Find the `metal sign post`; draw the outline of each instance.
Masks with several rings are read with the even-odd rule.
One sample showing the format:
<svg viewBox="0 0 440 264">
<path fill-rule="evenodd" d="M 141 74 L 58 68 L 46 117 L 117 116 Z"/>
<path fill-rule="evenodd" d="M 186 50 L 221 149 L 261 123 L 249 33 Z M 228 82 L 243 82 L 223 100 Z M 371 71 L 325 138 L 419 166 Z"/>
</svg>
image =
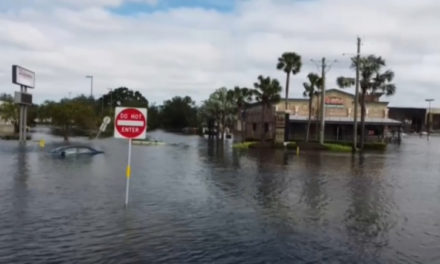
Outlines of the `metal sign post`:
<svg viewBox="0 0 440 264">
<path fill-rule="evenodd" d="M 125 206 L 129 205 L 128 204 L 129 194 L 129 186 L 131 174 L 131 153 L 132 143 L 132 139 L 129 139 L 128 150 L 128 160 L 126 170 L 126 191 L 125 202 Z"/>
<path fill-rule="evenodd" d="M 27 106 L 32 104 L 32 95 L 27 94 L 27 88 L 35 88 L 35 73 L 29 70 L 17 65 L 12 65 L 12 83 L 20 85 L 20 92 L 15 94 L 15 103 L 20 105 L 20 110 L 19 133 L 19 143 L 22 144 L 26 142 L 27 118 Z"/>
<path fill-rule="evenodd" d="M 127 208 L 129 196 L 129 186 L 131 175 L 131 161 L 132 139 L 145 139 L 146 135 L 147 125 L 147 108 L 138 108 L 116 107 L 115 111 L 114 130 L 114 138 L 124 138 L 129 140 L 128 145 L 128 160 L 126 170 L 126 186 L 125 205 Z"/>
</svg>

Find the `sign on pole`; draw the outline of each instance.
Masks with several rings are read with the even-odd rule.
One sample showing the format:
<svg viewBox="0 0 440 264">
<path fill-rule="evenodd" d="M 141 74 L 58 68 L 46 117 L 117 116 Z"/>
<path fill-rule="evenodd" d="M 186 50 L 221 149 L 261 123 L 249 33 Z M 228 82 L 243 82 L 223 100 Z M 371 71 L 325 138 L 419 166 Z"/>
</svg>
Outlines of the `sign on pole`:
<svg viewBox="0 0 440 264">
<path fill-rule="evenodd" d="M 34 72 L 17 65 L 12 65 L 12 83 L 20 85 L 20 92 L 15 92 L 15 102 L 20 105 L 20 111 L 19 134 L 19 140 L 20 144 L 26 142 L 27 114 L 27 106 L 32 104 L 32 95 L 27 93 L 27 88 L 35 88 L 35 74 Z"/>
<path fill-rule="evenodd" d="M 20 85 L 25 86 L 28 88 L 34 88 L 35 86 L 35 73 L 29 70 L 17 65 L 13 65 L 12 68 L 12 83 Z"/>
<path fill-rule="evenodd" d="M 128 153 L 128 161 L 126 171 L 126 187 L 125 206 L 129 205 L 128 204 L 129 190 L 129 183 L 131 175 L 131 155 L 132 139 L 143 139 L 146 137 L 147 123 L 147 109 L 145 108 L 116 107 L 115 111 L 114 128 L 114 138 L 123 138 L 129 140 Z"/>
<path fill-rule="evenodd" d="M 103 121 L 99 128 L 98 132 L 95 138 L 95 139 L 99 138 L 100 134 L 105 131 L 108 125 L 111 121 L 111 118 L 109 116 L 105 116 L 103 119 Z"/>
<path fill-rule="evenodd" d="M 14 102 L 17 104 L 22 105 L 32 105 L 32 94 L 19 92 L 15 92 L 14 98 Z"/>
</svg>

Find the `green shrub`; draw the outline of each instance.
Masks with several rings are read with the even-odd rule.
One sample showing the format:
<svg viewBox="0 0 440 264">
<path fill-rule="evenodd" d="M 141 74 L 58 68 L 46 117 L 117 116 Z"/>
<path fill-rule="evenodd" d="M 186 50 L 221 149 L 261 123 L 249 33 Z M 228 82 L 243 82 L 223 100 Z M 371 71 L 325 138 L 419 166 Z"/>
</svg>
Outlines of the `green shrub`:
<svg viewBox="0 0 440 264">
<path fill-rule="evenodd" d="M 17 134 L 13 134 L 15 135 L 8 135 L 0 136 L 0 139 L 7 140 L 17 140 L 19 139 L 19 135 Z M 30 137 L 32 136 L 28 135 L 26 136 L 27 140 L 29 140 L 32 138 Z"/>
<path fill-rule="evenodd" d="M 284 148 L 284 143 L 278 142 L 276 143 L 275 143 L 272 145 L 276 148 Z"/>
<path fill-rule="evenodd" d="M 351 147 L 346 145 L 338 144 L 337 144 L 326 143 L 322 145 L 327 149 L 325 150 L 336 152 L 351 152 L 352 148 Z"/>
<path fill-rule="evenodd" d="M 364 149 L 369 150 L 386 150 L 387 146 L 387 144 L 385 143 L 380 142 L 377 142 L 373 143 L 365 143 L 364 145 Z"/>
<path fill-rule="evenodd" d="M 246 149 L 255 147 L 257 144 L 257 142 L 253 141 L 244 141 L 246 142 L 237 143 L 233 145 L 233 148 L 240 149 Z"/>
<path fill-rule="evenodd" d="M 289 141 L 286 145 L 286 148 L 289 149 L 296 149 L 297 145 L 297 143 L 293 141 L 292 141 L 290 143 Z"/>
</svg>

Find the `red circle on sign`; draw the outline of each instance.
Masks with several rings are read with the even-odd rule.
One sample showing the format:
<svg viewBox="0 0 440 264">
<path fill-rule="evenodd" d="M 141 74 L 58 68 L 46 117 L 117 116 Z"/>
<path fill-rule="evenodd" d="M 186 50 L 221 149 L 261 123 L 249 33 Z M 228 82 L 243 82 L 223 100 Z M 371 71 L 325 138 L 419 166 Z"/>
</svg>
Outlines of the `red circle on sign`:
<svg viewBox="0 0 440 264">
<path fill-rule="evenodd" d="M 123 110 L 116 116 L 115 125 L 116 129 L 120 135 L 126 138 L 135 138 L 141 135 L 145 131 L 147 126 L 146 119 L 143 113 L 138 110 L 134 108 L 128 108 Z"/>
</svg>

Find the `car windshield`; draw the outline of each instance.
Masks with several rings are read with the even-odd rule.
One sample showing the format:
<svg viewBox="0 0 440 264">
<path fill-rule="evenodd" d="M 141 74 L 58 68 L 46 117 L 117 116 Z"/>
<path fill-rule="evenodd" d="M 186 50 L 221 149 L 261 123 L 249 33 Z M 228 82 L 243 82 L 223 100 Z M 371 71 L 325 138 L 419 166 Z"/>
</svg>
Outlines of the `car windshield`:
<svg viewBox="0 0 440 264">
<path fill-rule="evenodd" d="M 89 148 L 85 147 L 78 147 L 77 149 L 77 153 L 81 154 L 82 153 L 90 153 L 93 151 Z"/>
</svg>

